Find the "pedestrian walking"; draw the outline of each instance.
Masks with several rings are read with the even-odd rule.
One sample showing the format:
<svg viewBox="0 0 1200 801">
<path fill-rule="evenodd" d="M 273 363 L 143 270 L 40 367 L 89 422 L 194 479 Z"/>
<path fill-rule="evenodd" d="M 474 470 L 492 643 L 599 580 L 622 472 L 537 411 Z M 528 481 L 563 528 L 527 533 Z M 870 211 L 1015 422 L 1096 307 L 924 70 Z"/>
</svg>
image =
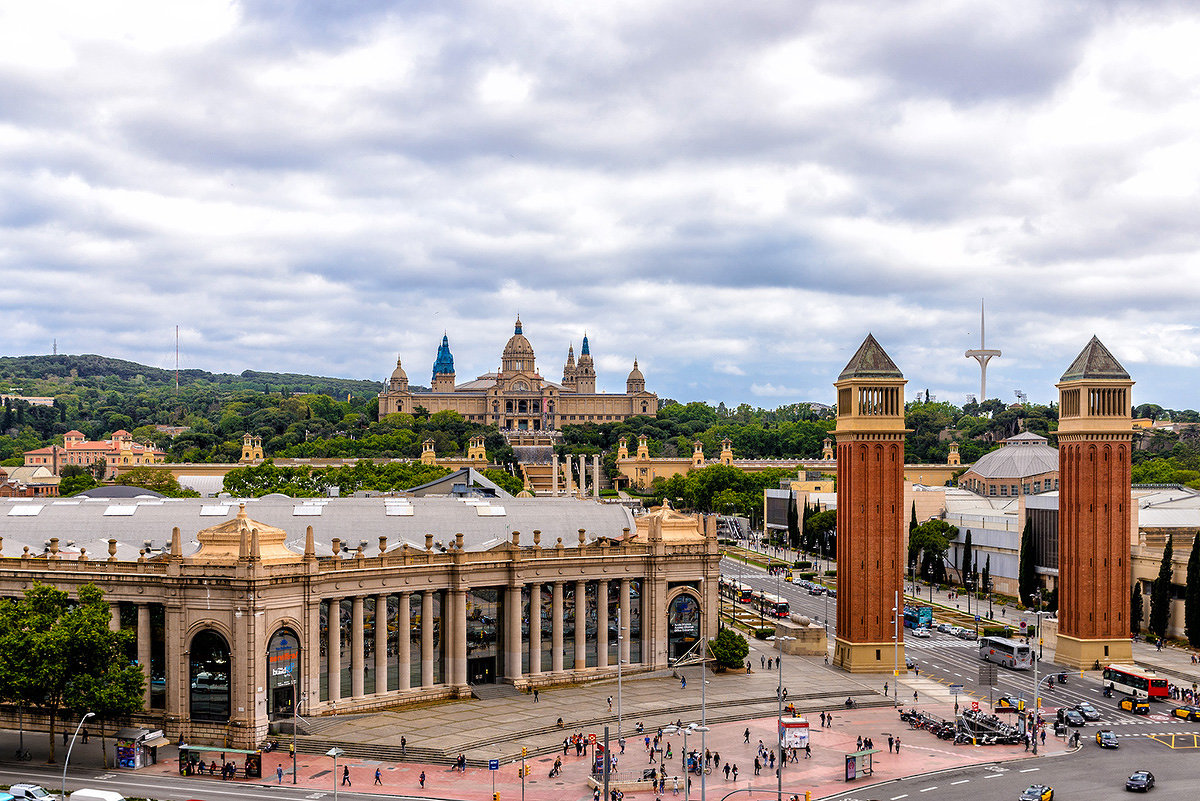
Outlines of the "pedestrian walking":
<svg viewBox="0 0 1200 801">
<path fill-rule="evenodd" d="M 82 743 L 87 744 L 89 740 L 89 731 L 85 726 L 81 731 L 81 735 Z"/>
<path fill-rule="evenodd" d="M 820 713 L 820 719 L 821 727 L 824 728 L 825 726 L 825 722 L 826 714 L 823 710 Z"/>
<path fill-rule="evenodd" d="M 918 691 L 914 690 L 913 695 L 913 700 L 914 704 L 919 702 L 918 701 Z"/>
<path fill-rule="evenodd" d="M 805 759 L 811 759 L 811 744 L 806 742 L 805 747 Z"/>
<path fill-rule="evenodd" d="M 759 758 L 756 756 L 753 763 L 754 767 L 754 775 L 760 775 L 761 764 Z"/>
<path fill-rule="evenodd" d="M 714 766 L 718 769 L 720 769 L 721 758 L 719 752 L 714 752 L 713 758 Z"/>
<path fill-rule="evenodd" d="M 888 736 L 888 745 L 889 753 L 893 753 L 894 740 L 894 736 Z"/>
<path fill-rule="evenodd" d="M 738 767 L 735 762 L 732 769 L 733 781 L 736 782 L 738 773 Z"/>
<path fill-rule="evenodd" d="M 1041 744 L 1044 746 L 1046 742 L 1046 731 L 1043 726 L 1040 733 Z"/>
<path fill-rule="evenodd" d="M 856 751 L 863 751 L 863 737 L 859 736 L 856 742 Z"/>
<path fill-rule="evenodd" d="M 827 652 L 824 656 L 824 663 L 827 667 L 829 663 L 829 657 Z"/>
<path fill-rule="evenodd" d="M 686 689 L 686 677 L 681 675 L 680 679 L 681 681 L 681 689 Z"/>
<path fill-rule="evenodd" d="M 678 776 L 674 776 L 676 777 L 672 777 L 673 791 L 673 795 L 678 795 L 679 791 L 679 780 Z"/>
<path fill-rule="evenodd" d="M 403 758 L 406 754 L 406 737 L 402 736 L 400 743 L 401 747 L 401 755 Z"/>
<path fill-rule="evenodd" d="M 895 753 L 898 754 L 900 753 L 901 739 L 897 736 L 895 740 Z"/>
<path fill-rule="evenodd" d="M 885 683 L 883 687 L 885 696 L 886 698 L 889 694 L 889 686 L 888 682 L 885 682 Z"/>
<path fill-rule="evenodd" d="M 744 743 L 748 744 L 750 739 L 750 731 L 747 727 L 744 731 Z"/>
<path fill-rule="evenodd" d="M 725 777 L 726 781 L 729 781 L 731 768 L 728 762 L 724 768 Z"/>
<path fill-rule="evenodd" d="M 419 775 L 419 779 L 420 789 L 424 789 L 425 785 L 426 777 L 424 770 Z"/>
<path fill-rule="evenodd" d="M 765 655 L 760 655 L 760 667 L 764 669 L 766 668 L 766 659 Z"/>
<path fill-rule="evenodd" d="M 348 766 L 344 766 L 343 776 L 341 783 L 342 786 L 352 786 L 351 781 L 350 772 Z"/>
<path fill-rule="evenodd" d="M 282 766 L 277 766 L 276 770 L 277 776 L 277 783 L 280 784 L 282 783 L 283 774 L 283 770 Z"/>
<path fill-rule="evenodd" d="M 788 697 L 788 690 L 785 686 L 782 691 L 782 699 L 785 703 L 786 702 Z"/>
<path fill-rule="evenodd" d="M 535 687 L 533 690 L 533 699 L 536 704 L 539 700 L 539 690 Z"/>
<path fill-rule="evenodd" d="M 619 752 L 622 756 L 625 752 L 626 740 L 623 736 L 618 739 L 618 745 L 620 750 Z"/>
<path fill-rule="evenodd" d="M 375 771 L 374 778 L 374 785 L 382 785 L 381 776 L 381 769 L 377 767 Z"/>
</svg>

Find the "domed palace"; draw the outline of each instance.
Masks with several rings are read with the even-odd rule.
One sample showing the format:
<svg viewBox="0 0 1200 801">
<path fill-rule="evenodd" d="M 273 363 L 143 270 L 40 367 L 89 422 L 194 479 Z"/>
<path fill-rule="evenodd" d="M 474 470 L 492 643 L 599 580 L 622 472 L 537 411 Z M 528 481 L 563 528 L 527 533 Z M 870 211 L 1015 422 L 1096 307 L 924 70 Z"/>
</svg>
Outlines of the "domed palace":
<svg viewBox="0 0 1200 801">
<path fill-rule="evenodd" d="M 399 359 L 385 391 L 379 394 L 379 415 L 413 412 L 419 406 L 431 413 L 451 409 L 472 422 L 494 425 L 513 439 L 535 432 L 556 432 L 564 425 L 592 422 L 600 423 L 619 421 L 635 415 L 654 415 L 658 406 L 658 396 L 646 390 L 645 379 L 635 360 L 627 379 L 624 395 L 596 392 L 596 376 L 588 338 L 584 335 L 577 363 L 572 344 L 569 348 L 560 384 L 542 377 L 536 367 L 534 351 L 518 317 L 511 337 L 503 349 L 500 368 L 496 372 L 486 373 L 464 383 L 456 383 L 454 360 L 447 335 L 443 337 L 434 362 L 430 392 L 410 391 L 408 379 Z"/>
<path fill-rule="evenodd" d="M 1003 441 L 1003 446 L 983 456 L 962 475 L 959 482 L 960 486 L 989 497 L 1014 497 L 1058 490 L 1059 472 L 1058 450 L 1049 445 L 1046 438 L 1030 432 L 1024 432 Z"/>
</svg>

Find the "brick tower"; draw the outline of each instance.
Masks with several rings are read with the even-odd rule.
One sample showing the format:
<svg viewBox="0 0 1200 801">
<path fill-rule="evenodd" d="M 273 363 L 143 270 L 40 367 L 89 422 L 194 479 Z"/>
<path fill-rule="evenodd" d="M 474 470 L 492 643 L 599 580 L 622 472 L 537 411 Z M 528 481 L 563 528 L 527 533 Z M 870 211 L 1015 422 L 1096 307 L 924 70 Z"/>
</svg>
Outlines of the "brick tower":
<svg viewBox="0 0 1200 801">
<path fill-rule="evenodd" d="M 869 334 L 834 384 L 837 390 L 837 425 L 834 433 L 837 444 L 837 528 L 838 592 L 835 664 L 851 672 L 890 672 L 895 666 L 904 671 L 903 626 L 898 626 L 898 642 L 893 647 L 893 637 L 897 634 L 892 609 L 902 616 L 902 583 L 904 535 L 903 486 L 904 444 L 904 377 L 875 339 Z"/>
<path fill-rule="evenodd" d="M 1131 490 L 1130 457 L 1132 433 L 1130 376 L 1098 339 L 1093 337 L 1056 385 L 1060 392 L 1059 451 L 1060 473 L 1059 520 L 1059 626 L 1056 662 L 1080 668 L 1090 668 L 1096 663 L 1132 660 L 1129 618 L 1130 598 Z"/>
</svg>

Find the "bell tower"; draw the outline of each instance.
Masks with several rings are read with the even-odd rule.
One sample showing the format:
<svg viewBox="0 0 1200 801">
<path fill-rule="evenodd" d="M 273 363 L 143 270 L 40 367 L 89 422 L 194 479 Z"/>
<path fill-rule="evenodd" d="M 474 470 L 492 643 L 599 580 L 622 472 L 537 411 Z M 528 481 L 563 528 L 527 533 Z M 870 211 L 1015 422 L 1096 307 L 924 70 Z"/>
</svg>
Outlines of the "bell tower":
<svg viewBox="0 0 1200 801">
<path fill-rule="evenodd" d="M 834 434 L 837 444 L 837 538 L 838 580 L 837 630 L 834 664 L 850 672 L 881 673 L 904 668 L 903 625 L 896 627 L 894 615 L 903 614 L 902 575 L 904 563 L 903 474 L 905 433 L 903 375 L 872 335 L 868 335 L 834 384 L 837 391 L 837 425 Z"/>
<path fill-rule="evenodd" d="M 1129 621 L 1131 518 L 1131 477 L 1130 454 L 1132 437 L 1131 390 L 1134 381 L 1102 343 L 1094 336 L 1057 383 L 1060 395 L 1059 448 L 1060 476 L 1059 519 L 1059 628 L 1056 661 L 1081 669 L 1091 668 L 1095 662 L 1132 661 Z"/>
</svg>

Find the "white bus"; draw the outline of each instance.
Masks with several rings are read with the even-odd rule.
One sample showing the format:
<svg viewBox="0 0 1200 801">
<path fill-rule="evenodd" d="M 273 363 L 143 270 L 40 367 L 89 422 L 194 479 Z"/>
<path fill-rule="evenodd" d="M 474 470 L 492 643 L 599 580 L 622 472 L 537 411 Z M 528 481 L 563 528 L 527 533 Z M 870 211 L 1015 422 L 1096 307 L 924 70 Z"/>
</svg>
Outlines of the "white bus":
<svg viewBox="0 0 1200 801">
<path fill-rule="evenodd" d="M 1032 647 L 1020 641 L 997 637 L 984 637 L 979 640 L 979 656 L 984 661 L 989 661 L 1016 670 L 1025 670 L 1033 667 Z"/>
</svg>

